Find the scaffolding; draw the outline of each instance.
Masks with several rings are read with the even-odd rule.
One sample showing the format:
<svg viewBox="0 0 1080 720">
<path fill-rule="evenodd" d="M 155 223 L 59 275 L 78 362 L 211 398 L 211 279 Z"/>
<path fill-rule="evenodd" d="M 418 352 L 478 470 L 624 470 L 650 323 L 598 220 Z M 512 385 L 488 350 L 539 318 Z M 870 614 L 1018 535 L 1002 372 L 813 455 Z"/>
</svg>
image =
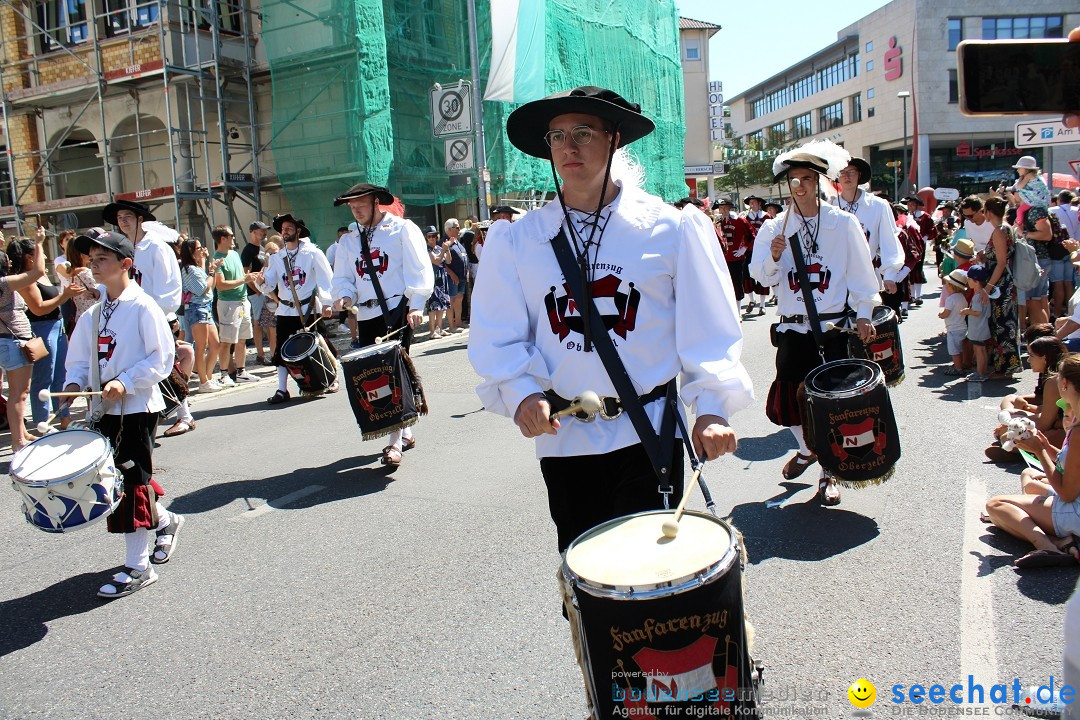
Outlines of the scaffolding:
<svg viewBox="0 0 1080 720">
<path fill-rule="evenodd" d="M 18 233 L 25 233 L 28 218 L 50 216 L 56 230 L 100 224 L 96 210 L 113 199 L 135 200 L 152 206 L 167 223 L 169 204 L 177 227 L 200 236 L 219 221 L 239 226 L 238 209 L 246 205 L 245 216 L 263 216 L 261 189 L 275 183 L 260 135 L 256 103 L 258 12 L 244 0 L 183 1 L 171 0 L 49 0 L 34 3 L 0 0 L 0 19 L 3 30 L 0 74 L 7 177 L 0 220 L 14 219 Z"/>
</svg>

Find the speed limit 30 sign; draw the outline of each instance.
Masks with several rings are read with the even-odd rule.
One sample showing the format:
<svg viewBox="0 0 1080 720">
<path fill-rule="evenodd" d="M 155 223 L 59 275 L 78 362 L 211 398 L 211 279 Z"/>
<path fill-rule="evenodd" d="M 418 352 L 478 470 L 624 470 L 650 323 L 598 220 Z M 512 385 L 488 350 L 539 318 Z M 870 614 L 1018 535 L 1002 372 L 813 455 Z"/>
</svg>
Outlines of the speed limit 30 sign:
<svg viewBox="0 0 1080 720">
<path fill-rule="evenodd" d="M 472 133 L 472 100 L 471 83 L 464 83 L 447 87 L 435 86 L 431 90 L 432 124 L 433 137 L 439 137 L 468 133 Z"/>
</svg>

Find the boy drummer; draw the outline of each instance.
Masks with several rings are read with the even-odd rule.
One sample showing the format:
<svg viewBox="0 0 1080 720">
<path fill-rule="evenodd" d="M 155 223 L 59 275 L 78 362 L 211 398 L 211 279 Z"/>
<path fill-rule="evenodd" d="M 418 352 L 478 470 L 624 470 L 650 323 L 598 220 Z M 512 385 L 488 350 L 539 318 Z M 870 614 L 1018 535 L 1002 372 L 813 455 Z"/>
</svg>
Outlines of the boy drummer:
<svg viewBox="0 0 1080 720">
<path fill-rule="evenodd" d="M 174 342 L 164 314 L 156 302 L 129 277 L 135 251 L 131 240 L 121 234 L 94 230 L 74 240 L 76 250 L 87 255 L 95 280 L 106 288 L 106 296 L 81 317 L 72 334 L 66 362 L 66 392 L 79 392 L 92 385 L 103 393 L 90 404 L 94 425 L 113 445 L 115 462 L 124 479 L 124 497 L 115 512 L 108 517 L 108 532 L 124 534 L 126 546 L 126 569 L 113 575 L 98 591 L 99 597 L 112 598 L 127 596 L 156 581 L 158 576 L 149 564 L 169 561 L 185 518 L 163 509 L 151 484 L 154 421 L 165 406 L 157 384 L 169 376 L 174 360 Z M 150 530 L 158 531 L 154 558 L 150 558 Z M 97 363 L 97 377 L 92 371 L 91 363 Z"/>
</svg>

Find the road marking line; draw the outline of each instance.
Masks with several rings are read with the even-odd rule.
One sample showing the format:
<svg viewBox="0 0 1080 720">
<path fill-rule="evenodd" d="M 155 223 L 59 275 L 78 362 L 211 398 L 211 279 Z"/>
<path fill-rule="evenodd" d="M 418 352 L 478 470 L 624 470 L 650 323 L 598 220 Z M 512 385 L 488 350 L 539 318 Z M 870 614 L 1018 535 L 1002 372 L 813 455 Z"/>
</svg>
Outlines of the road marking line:
<svg viewBox="0 0 1080 720">
<path fill-rule="evenodd" d="M 986 481 L 981 478 L 972 476 L 967 478 L 964 511 L 964 537 L 962 546 L 960 640 L 960 663 L 961 677 L 957 679 L 966 683 L 968 675 L 973 675 L 975 683 L 983 683 L 985 688 L 996 682 L 998 678 L 995 627 L 992 598 L 992 584 L 990 575 L 980 577 L 981 559 L 989 549 L 981 539 L 985 525 L 978 519 L 986 504 Z"/>
<path fill-rule="evenodd" d="M 325 486 L 319 485 L 312 485 L 300 489 L 284 496 L 267 502 L 234 518 L 235 519 L 247 519 L 259 517 L 292 503 L 299 499 L 325 489 Z"/>
</svg>

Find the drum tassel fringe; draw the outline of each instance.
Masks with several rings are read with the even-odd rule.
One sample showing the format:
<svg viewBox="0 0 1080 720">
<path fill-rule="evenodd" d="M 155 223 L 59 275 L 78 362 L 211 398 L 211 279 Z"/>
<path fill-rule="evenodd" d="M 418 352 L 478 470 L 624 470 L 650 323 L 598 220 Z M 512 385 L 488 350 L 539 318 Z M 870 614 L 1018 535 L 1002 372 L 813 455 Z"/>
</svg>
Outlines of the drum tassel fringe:
<svg viewBox="0 0 1080 720">
<path fill-rule="evenodd" d="M 827 472 L 826 474 L 833 479 L 842 487 L 849 489 L 860 489 L 883 484 L 893 476 L 895 470 L 895 466 L 882 475 L 871 480 L 859 481 L 855 481 L 845 480 Z"/>
<path fill-rule="evenodd" d="M 408 374 L 415 382 L 415 391 L 418 399 L 417 406 L 418 416 L 409 419 L 378 431 L 362 433 L 362 439 L 366 441 L 388 436 L 394 432 L 417 423 L 420 415 L 428 415 L 429 409 L 420 376 L 408 352 L 402 352 L 400 356 Z"/>
</svg>

